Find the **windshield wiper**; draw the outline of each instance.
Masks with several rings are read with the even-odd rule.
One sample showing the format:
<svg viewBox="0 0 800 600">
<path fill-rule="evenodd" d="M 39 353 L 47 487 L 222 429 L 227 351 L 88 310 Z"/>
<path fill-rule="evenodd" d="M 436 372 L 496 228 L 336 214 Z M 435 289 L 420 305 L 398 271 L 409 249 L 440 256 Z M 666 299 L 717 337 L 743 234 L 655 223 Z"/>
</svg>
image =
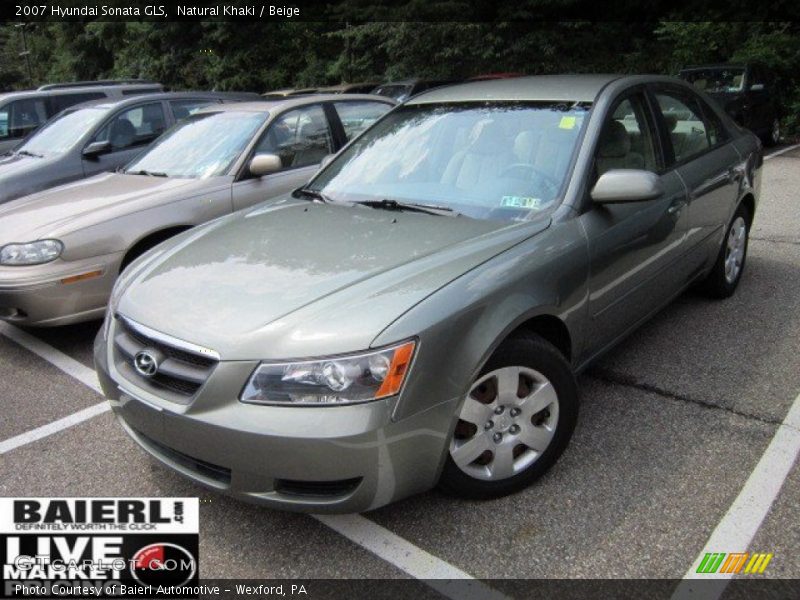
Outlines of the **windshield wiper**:
<svg viewBox="0 0 800 600">
<path fill-rule="evenodd" d="M 156 177 L 163 177 L 165 178 L 169 176 L 166 173 L 146 170 L 138 170 L 136 171 L 125 171 L 126 174 L 138 175 L 142 175 Z"/>
<path fill-rule="evenodd" d="M 427 204 L 403 202 L 391 199 L 383 199 L 381 200 L 369 200 L 356 202 L 356 204 L 367 206 L 373 208 L 398 211 L 404 211 L 417 212 L 440 216 L 459 216 L 461 214 L 446 206 Z"/>
<path fill-rule="evenodd" d="M 325 203 L 333 202 L 332 200 L 323 193 L 317 190 L 309 188 L 302 187 L 294 190 L 291 195 L 295 198 L 305 197 Z"/>
<path fill-rule="evenodd" d="M 39 158 L 43 158 L 43 154 L 35 153 L 30 151 L 24 150 L 20 150 L 15 152 L 17 153 L 15 154 L 20 155 L 34 157 Z"/>
</svg>

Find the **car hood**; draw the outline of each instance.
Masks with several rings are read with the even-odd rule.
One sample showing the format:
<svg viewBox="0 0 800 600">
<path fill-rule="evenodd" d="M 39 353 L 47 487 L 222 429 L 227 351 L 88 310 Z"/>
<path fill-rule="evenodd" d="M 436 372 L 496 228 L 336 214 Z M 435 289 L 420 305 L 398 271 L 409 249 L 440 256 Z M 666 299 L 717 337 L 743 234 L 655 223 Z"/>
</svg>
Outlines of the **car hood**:
<svg viewBox="0 0 800 600">
<path fill-rule="evenodd" d="M 173 239 L 133 266 L 122 278 L 118 313 L 165 334 L 218 351 L 223 360 L 282 359 L 356 351 L 368 348 L 379 333 L 403 313 L 447 283 L 504 250 L 546 228 L 551 220 L 545 215 L 535 222 L 512 224 L 502 222 L 371 209 L 359 206 L 333 205 L 284 200 L 268 206 L 231 215 Z"/>
<path fill-rule="evenodd" d="M 57 237 L 134 210 L 138 210 L 167 201 L 174 196 L 184 197 L 188 194 L 208 190 L 213 180 L 167 178 L 107 173 L 20 198 L 0 206 L 0 244 Z"/>
<path fill-rule="evenodd" d="M 26 190 L 30 191 L 31 178 L 37 174 L 54 167 L 61 157 L 60 156 L 48 158 L 33 157 L 16 154 L 8 154 L 0 156 L 0 203 L 9 201 L 24 194 Z"/>
</svg>

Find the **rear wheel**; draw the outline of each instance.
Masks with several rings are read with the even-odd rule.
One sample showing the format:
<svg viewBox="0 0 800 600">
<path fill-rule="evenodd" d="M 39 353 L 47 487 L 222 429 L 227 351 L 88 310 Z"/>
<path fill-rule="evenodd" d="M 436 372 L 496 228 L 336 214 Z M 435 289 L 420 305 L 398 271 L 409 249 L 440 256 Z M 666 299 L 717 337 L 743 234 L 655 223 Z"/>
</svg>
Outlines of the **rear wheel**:
<svg viewBox="0 0 800 600">
<path fill-rule="evenodd" d="M 574 430 L 578 408 L 578 393 L 575 378 L 568 363 L 556 348 L 538 336 L 528 335 L 511 338 L 502 344 L 473 383 L 459 410 L 457 425 L 450 443 L 449 454 L 439 485 L 446 492 L 462 497 L 484 499 L 503 496 L 525 488 L 547 471 L 563 452 Z"/>
<path fill-rule="evenodd" d="M 769 130 L 762 138 L 762 142 L 767 146 L 773 146 L 777 145 L 780 141 L 781 132 L 780 127 L 780 121 L 776 116 L 772 122 Z"/>
<path fill-rule="evenodd" d="M 709 295 L 716 298 L 726 298 L 732 295 L 737 287 L 744 269 L 747 252 L 748 242 L 750 217 L 746 206 L 740 205 L 733 217 L 728 227 L 716 262 L 711 272 L 703 283 L 704 291 Z"/>
</svg>

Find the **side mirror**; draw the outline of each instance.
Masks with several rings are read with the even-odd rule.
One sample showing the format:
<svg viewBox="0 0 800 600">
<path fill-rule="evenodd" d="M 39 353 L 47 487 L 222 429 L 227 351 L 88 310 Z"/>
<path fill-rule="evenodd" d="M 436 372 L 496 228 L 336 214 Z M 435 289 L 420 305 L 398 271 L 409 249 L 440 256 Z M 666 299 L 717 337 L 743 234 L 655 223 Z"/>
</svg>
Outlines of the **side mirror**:
<svg viewBox="0 0 800 600">
<path fill-rule="evenodd" d="M 750 86 L 750 91 L 763 91 L 765 88 L 764 84 L 759 83 L 755 83 Z"/>
<path fill-rule="evenodd" d="M 601 175 L 590 192 L 592 200 L 597 203 L 613 203 L 634 202 L 654 199 L 663 195 L 664 191 L 663 183 L 658 175 L 650 171 L 631 169 L 613 169 Z"/>
<path fill-rule="evenodd" d="M 100 155 L 105 154 L 111 151 L 112 147 L 110 141 L 97 141 L 89 144 L 82 150 L 82 155 L 87 158 L 95 158 Z"/>
<path fill-rule="evenodd" d="M 325 156 L 324 156 L 320 163 L 319 168 L 321 169 L 325 167 L 332 162 L 336 155 L 334 154 L 329 154 Z"/>
<path fill-rule="evenodd" d="M 279 171 L 282 167 L 282 162 L 279 156 L 275 154 L 257 154 L 252 159 L 249 165 L 249 172 L 254 176 L 259 177 Z"/>
</svg>

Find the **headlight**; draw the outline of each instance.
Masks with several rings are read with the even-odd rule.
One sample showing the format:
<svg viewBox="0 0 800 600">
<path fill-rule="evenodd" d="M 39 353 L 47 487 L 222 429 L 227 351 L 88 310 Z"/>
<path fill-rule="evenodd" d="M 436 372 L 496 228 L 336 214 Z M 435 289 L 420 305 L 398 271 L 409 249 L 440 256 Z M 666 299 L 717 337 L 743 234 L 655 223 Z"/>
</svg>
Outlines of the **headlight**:
<svg viewBox="0 0 800 600">
<path fill-rule="evenodd" d="M 289 363 L 263 363 L 255 370 L 241 396 L 241 401 L 249 403 L 295 405 L 335 405 L 359 403 L 383 398 L 398 394 L 401 390 L 413 358 L 415 342 L 409 341 L 396 346 L 360 354 Z"/>
<path fill-rule="evenodd" d="M 106 310 L 105 316 L 102 329 L 103 333 L 103 339 L 107 341 L 111 323 L 113 321 L 113 317 L 116 312 L 122 292 L 124 291 L 124 287 L 118 278 L 113 287 Z"/>
<path fill-rule="evenodd" d="M 54 260 L 60 256 L 63 250 L 63 245 L 59 240 L 43 240 L 27 243 L 5 245 L 0 250 L 0 264 L 10 266 L 35 265 L 50 262 Z"/>
</svg>

